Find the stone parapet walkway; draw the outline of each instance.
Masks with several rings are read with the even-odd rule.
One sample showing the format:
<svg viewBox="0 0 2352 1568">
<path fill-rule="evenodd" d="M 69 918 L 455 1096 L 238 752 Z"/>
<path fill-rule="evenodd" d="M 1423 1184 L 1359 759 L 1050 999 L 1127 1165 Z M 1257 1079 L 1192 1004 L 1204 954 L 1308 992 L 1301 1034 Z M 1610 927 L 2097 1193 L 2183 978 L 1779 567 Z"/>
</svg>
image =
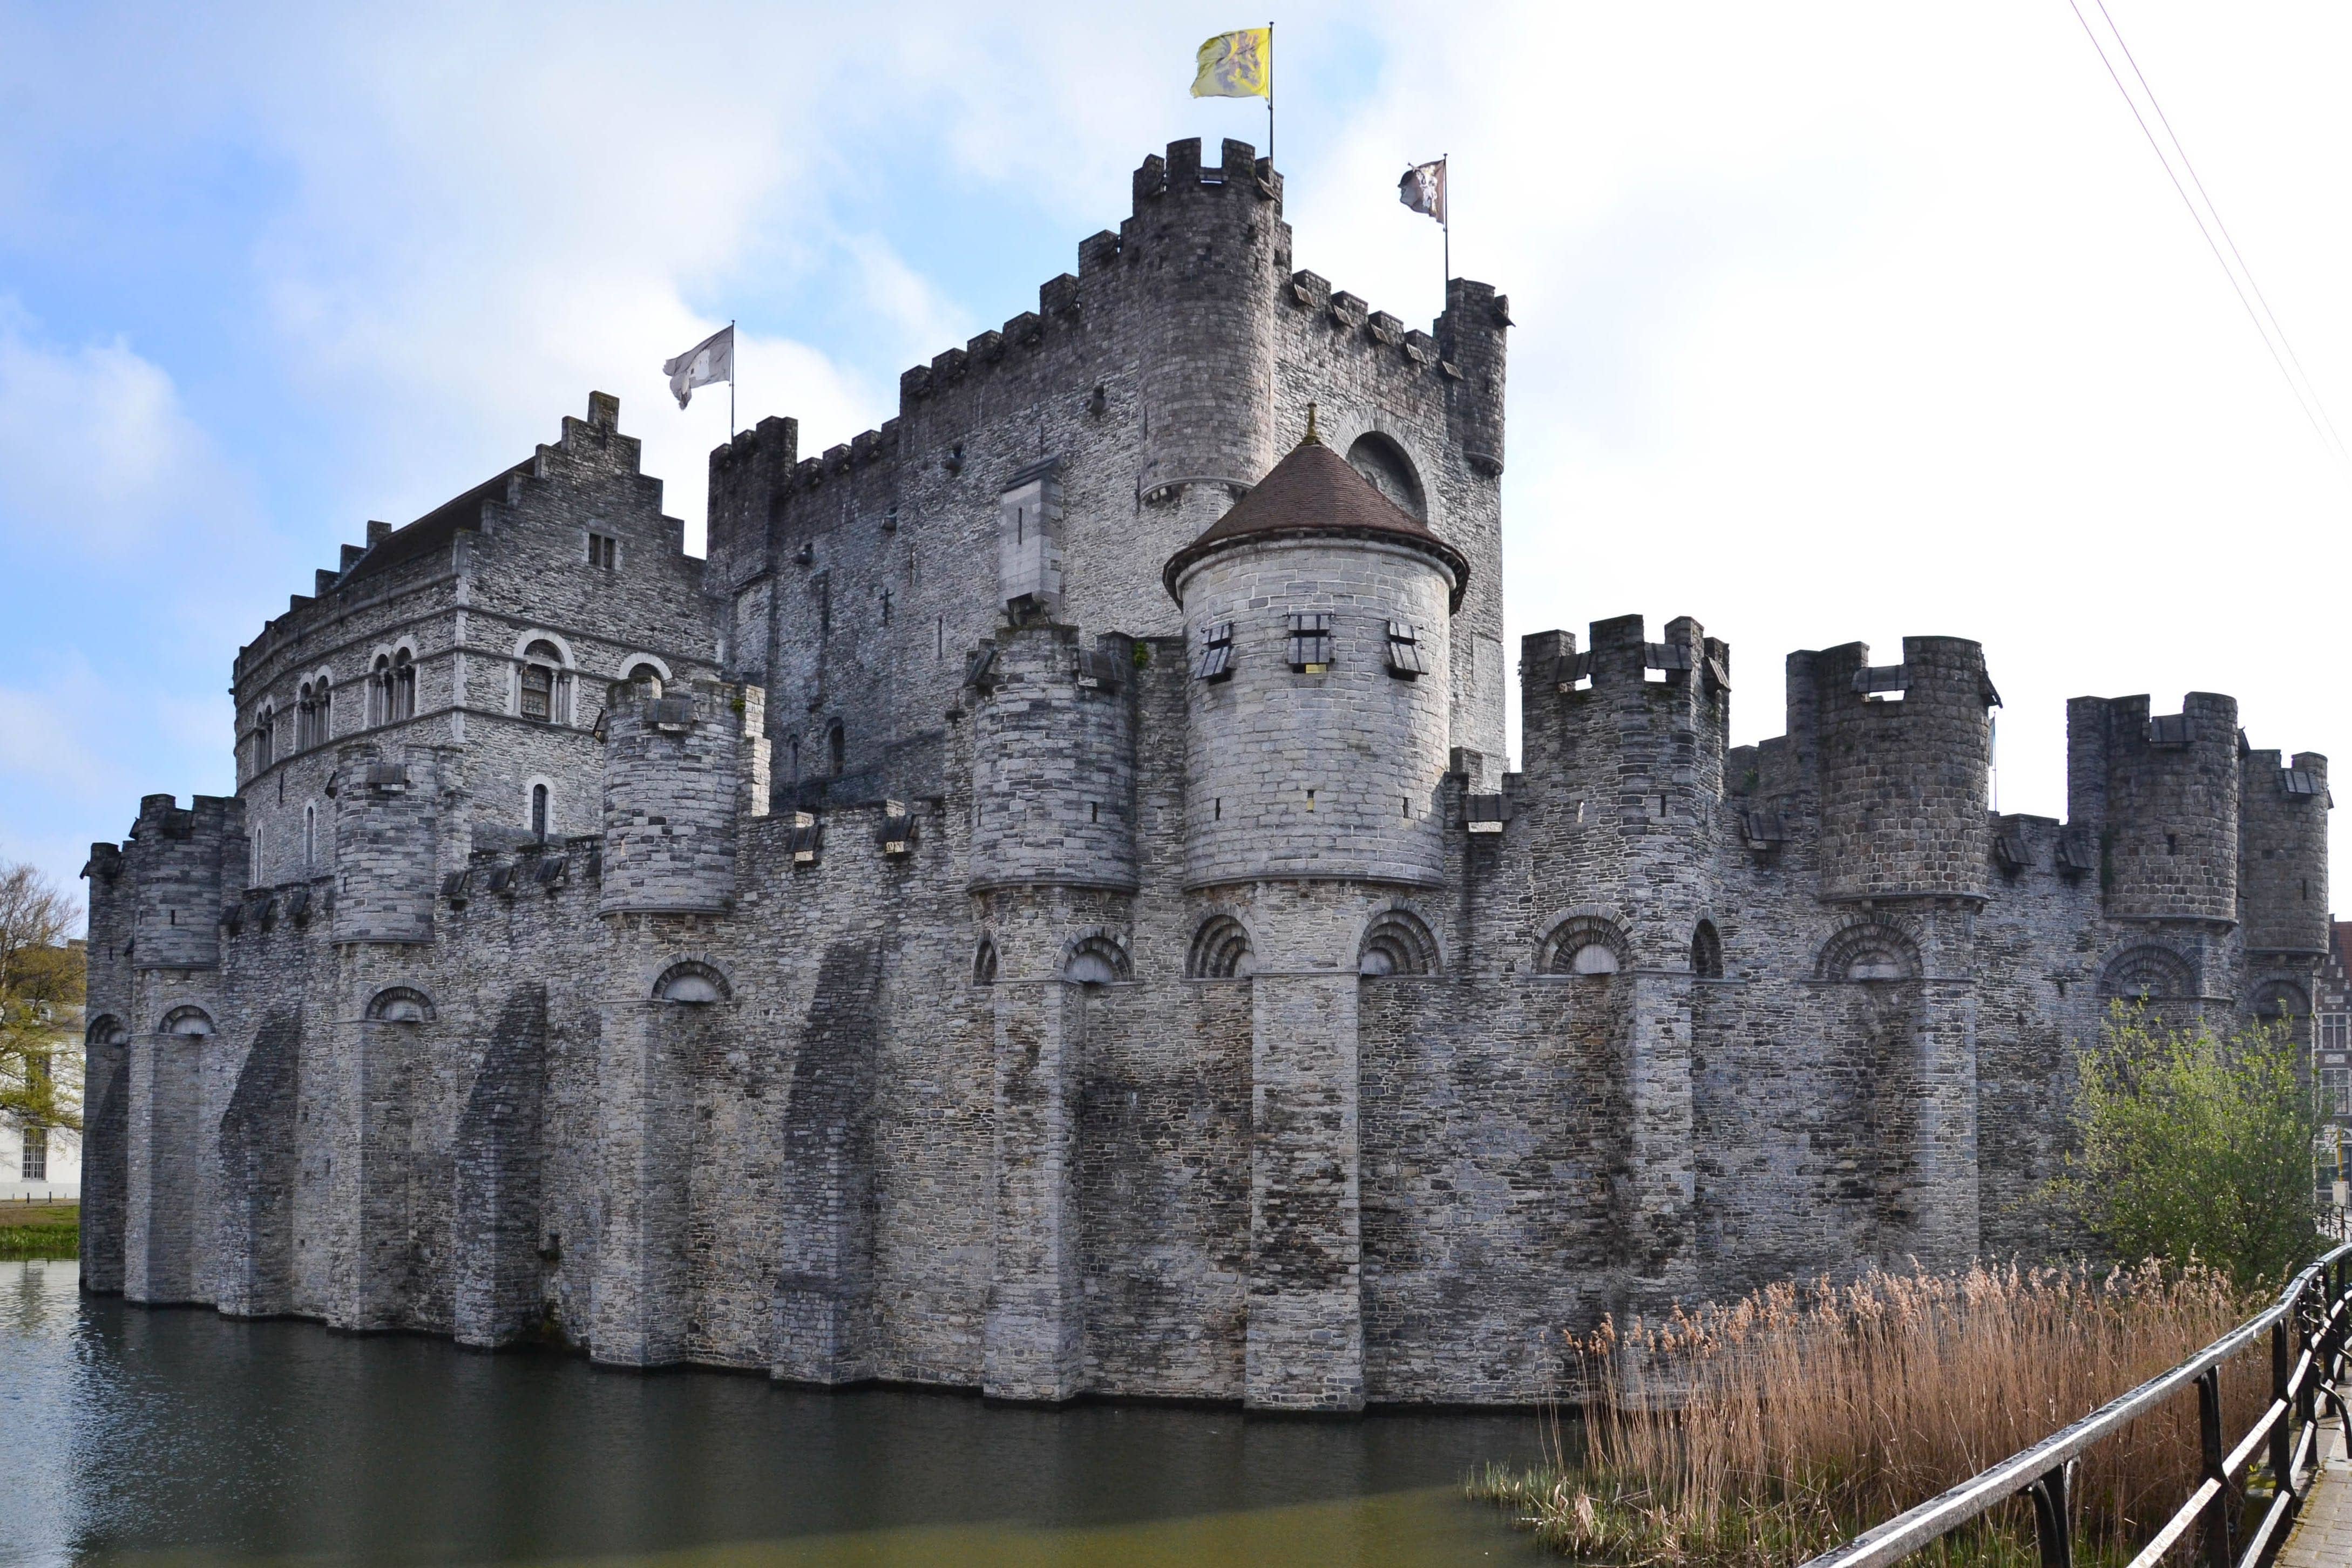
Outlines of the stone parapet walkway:
<svg viewBox="0 0 2352 1568">
<path fill-rule="evenodd" d="M 2324 1463 L 2312 1480 L 2310 1494 L 2288 1542 L 2275 1561 L 2277 1568 L 2344 1568 L 2352 1563 L 2352 1462 L 2347 1462 L 2344 1431 L 2331 1424 L 2322 1428 L 2319 1439 Z"/>
</svg>

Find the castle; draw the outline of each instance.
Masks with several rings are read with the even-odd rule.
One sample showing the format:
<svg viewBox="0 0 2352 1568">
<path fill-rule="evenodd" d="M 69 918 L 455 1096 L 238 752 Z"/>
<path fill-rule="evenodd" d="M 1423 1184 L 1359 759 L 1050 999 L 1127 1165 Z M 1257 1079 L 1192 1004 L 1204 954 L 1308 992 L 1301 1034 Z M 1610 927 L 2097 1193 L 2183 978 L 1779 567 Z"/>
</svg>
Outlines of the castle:
<svg viewBox="0 0 2352 1568">
<path fill-rule="evenodd" d="M 2210 1014 L 2303 1013 L 2328 942 L 2325 758 L 2249 749 L 2226 695 L 2073 701 L 2066 821 L 1989 810 L 1990 677 L 1978 643 L 1917 636 L 1882 664 L 1857 643 L 1789 657 L 1786 736 L 1728 747 L 1733 660 L 1695 621 L 1622 618 L 1522 640 L 1523 767 L 1506 772 L 1500 528 L 1507 301 L 1460 279 L 1425 332 L 1293 266 L 1280 175 L 1247 144 L 1178 142 L 1135 172 L 1132 214 L 1003 327 L 904 373 L 898 418 L 814 456 L 773 417 L 711 454 L 707 559 L 693 559 L 604 394 L 551 444 L 403 528 L 372 525 L 236 658 L 236 796 L 144 799 L 128 841 L 92 848 L 83 1283 L 131 1298 L 500 1343 L 555 1335 L 614 1365 L 708 1364 L 827 1385 L 881 1378 L 1051 1402 L 1085 1395 L 1206 1397 L 1284 1411 L 1543 1397 L 1563 1327 L 1796 1274 L 2046 1245 L 2037 1191 L 2062 1153 L 2070 1052 L 2117 996 Z"/>
</svg>

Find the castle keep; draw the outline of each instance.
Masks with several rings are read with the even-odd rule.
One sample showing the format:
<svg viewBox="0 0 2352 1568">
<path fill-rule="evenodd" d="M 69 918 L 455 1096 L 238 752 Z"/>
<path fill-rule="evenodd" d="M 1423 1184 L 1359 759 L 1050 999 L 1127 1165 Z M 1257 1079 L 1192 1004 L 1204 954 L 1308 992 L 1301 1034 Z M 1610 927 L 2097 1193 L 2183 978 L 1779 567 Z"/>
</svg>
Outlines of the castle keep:
<svg viewBox="0 0 2352 1568">
<path fill-rule="evenodd" d="M 1136 171 L 1132 214 L 1013 319 L 903 375 L 898 418 L 816 455 L 773 417 L 711 455 L 708 559 L 692 559 L 606 395 L 527 459 L 403 528 L 375 524 L 236 658 L 236 797 L 147 797 L 126 842 L 93 846 L 83 1281 L 134 1299 L 503 1343 L 555 1334 L 614 1365 L 717 1364 L 822 1384 L 887 1378 L 1024 1399 L 1195 1396 L 1276 1410 L 1540 1398 L 1561 1328 L 1792 1274 L 2043 1246 L 2073 1051 L 2118 996 L 2188 1013 L 2302 1013 L 2327 946 L 2326 759 L 2250 749 L 2225 695 L 2074 701 L 2065 822 L 1988 810 L 1991 678 L 1978 643 L 1938 636 L 1791 654 L 1784 737 L 1730 748 L 1731 652 L 1688 618 L 1535 634 L 1517 650 L 1524 762 L 1506 771 L 1499 521 L 1507 302 L 1460 279 L 1425 332 L 1293 266 L 1280 175 L 1245 144 L 1183 142 Z"/>
</svg>

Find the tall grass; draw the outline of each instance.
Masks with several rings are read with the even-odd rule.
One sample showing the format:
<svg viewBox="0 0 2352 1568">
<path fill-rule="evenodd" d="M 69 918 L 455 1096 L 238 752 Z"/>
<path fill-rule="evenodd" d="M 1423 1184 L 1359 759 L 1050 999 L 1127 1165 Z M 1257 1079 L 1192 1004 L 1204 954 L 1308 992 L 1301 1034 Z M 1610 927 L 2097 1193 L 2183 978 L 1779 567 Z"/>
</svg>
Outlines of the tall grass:
<svg viewBox="0 0 2352 1568">
<path fill-rule="evenodd" d="M 1794 1564 L 1955 1485 L 2190 1356 L 2257 1310 L 2220 1274 L 2199 1267 L 2171 1271 L 2151 1262 L 2128 1270 L 1977 1266 L 1958 1274 L 1872 1272 L 1851 1283 L 1774 1284 L 1732 1303 L 1656 1321 L 1611 1322 L 1572 1343 L 1570 1360 L 1583 1412 L 1580 1453 L 1555 1437 L 1549 1463 L 1533 1473 L 1488 1472 L 1471 1490 L 1517 1510 L 1544 1542 L 1579 1557 L 1626 1563 L 1759 1568 Z M 2190 1395 L 2139 1419 L 2087 1454 L 2074 1498 L 2083 1560 L 2126 1559 L 2193 1490 L 2200 1474 L 2195 1398 Z M 2033 1563 L 2031 1510 L 2021 1499 L 1928 1561 Z M 2223 1374 L 2225 1433 L 2234 1441 L 2267 1401 L 2267 1356 L 2236 1357 Z"/>
</svg>

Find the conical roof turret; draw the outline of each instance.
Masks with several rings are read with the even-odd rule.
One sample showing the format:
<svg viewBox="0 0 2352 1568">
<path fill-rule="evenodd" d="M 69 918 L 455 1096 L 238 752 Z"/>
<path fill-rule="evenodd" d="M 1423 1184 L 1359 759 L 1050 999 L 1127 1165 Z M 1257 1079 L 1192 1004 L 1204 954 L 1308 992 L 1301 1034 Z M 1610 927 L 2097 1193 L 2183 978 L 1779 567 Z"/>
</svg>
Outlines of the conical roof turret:
<svg viewBox="0 0 2352 1568">
<path fill-rule="evenodd" d="M 1356 538 L 1405 544 L 1434 557 L 1452 570 L 1451 607 L 1459 609 L 1469 570 L 1465 557 L 1385 496 L 1316 434 L 1312 411 L 1306 437 L 1218 520 L 1171 557 L 1163 570 L 1163 584 L 1180 602 L 1179 580 L 1195 563 L 1223 549 L 1249 542 L 1286 538 Z"/>
</svg>

